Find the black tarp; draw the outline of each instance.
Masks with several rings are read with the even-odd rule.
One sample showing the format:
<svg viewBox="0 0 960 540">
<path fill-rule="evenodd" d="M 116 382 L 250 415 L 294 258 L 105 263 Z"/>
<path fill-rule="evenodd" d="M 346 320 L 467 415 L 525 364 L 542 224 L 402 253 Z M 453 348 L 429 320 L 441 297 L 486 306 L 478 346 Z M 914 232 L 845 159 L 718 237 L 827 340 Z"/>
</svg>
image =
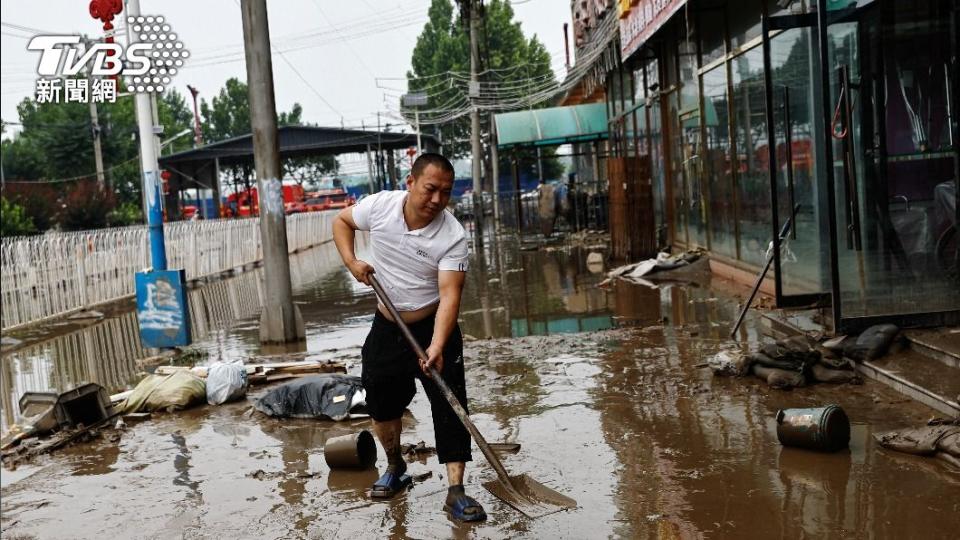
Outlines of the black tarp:
<svg viewBox="0 0 960 540">
<path fill-rule="evenodd" d="M 255 409 L 271 417 L 288 418 L 327 418 L 337 421 L 345 419 L 352 413 L 362 412 L 358 410 L 350 411 L 356 393 L 363 390 L 360 377 L 341 374 L 324 374 L 302 378 L 272 389 L 255 403 Z"/>
</svg>

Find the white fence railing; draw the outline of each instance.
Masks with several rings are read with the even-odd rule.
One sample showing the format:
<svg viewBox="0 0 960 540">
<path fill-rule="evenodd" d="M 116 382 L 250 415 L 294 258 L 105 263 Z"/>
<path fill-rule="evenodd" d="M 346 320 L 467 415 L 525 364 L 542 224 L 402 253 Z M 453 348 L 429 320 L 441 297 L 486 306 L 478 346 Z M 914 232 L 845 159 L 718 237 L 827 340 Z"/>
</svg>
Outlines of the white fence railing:
<svg viewBox="0 0 960 540">
<path fill-rule="evenodd" d="M 121 299 L 134 294 L 134 273 L 150 266 L 149 236 L 146 226 L 65 233 L 53 233 L 32 237 L 3 238 L 0 244 L 0 281 L 2 285 L 2 329 L 6 330 L 80 310 L 91 306 Z M 167 223 L 164 228 L 169 268 L 185 268 L 188 280 L 208 276 L 259 261 L 262 257 L 258 218 Z M 324 211 L 290 215 L 286 219 L 289 252 L 332 240 L 332 223 L 337 211 Z"/>
</svg>

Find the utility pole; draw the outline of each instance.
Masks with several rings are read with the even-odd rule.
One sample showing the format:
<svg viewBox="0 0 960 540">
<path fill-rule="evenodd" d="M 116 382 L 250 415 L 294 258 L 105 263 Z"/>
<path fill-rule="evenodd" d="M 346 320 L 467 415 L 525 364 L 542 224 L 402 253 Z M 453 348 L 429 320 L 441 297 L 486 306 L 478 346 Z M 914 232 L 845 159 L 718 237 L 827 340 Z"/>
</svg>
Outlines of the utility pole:
<svg viewBox="0 0 960 540">
<path fill-rule="evenodd" d="M 282 189 L 270 40 L 266 0 L 241 0 L 241 8 L 251 123 L 260 210 L 260 229 L 265 271 L 265 285 L 264 304 L 260 321 L 260 343 L 287 343 L 305 339 L 304 325 L 298 307 L 293 303 Z"/>
<path fill-rule="evenodd" d="M 491 173 L 493 196 L 494 229 L 495 235 L 499 235 L 500 231 L 500 212 L 499 189 L 499 162 L 496 131 L 495 117 L 495 113 L 490 112 L 490 133 Z"/>
<path fill-rule="evenodd" d="M 187 87 L 192 96 L 194 113 L 194 120 L 195 124 L 194 129 L 195 136 L 194 137 L 195 147 L 203 146 L 202 131 L 198 110 L 197 97 L 199 91 L 194 87 L 188 84 Z"/>
<path fill-rule="evenodd" d="M 99 124 L 97 107 L 95 101 L 88 95 L 88 102 L 91 124 L 91 130 L 94 146 L 94 155 L 98 189 L 103 191 L 106 186 L 101 143 L 101 130 Z M 92 46 L 93 41 L 85 37 L 84 42 L 88 50 Z M 92 89 L 93 85 L 88 69 L 87 81 L 88 85 L 88 89 Z"/>
<path fill-rule="evenodd" d="M 96 103 L 91 99 L 89 103 L 91 122 L 91 126 L 94 144 L 94 154 L 98 188 L 102 191 L 106 186 L 102 152 L 101 143 L 101 130 L 98 119 L 98 112 Z"/>
<path fill-rule="evenodd" d="M 421 134 L 419 116 L 419 106 L 415 110 L 415 119 L 417 139 L 417 150 L 418 156 L 423 153 L 422 148 Z"/>
<path fill-rule="evenodd" d="M 142 189 L 150 243 L 151 267 L 135 274 L 135 286 L 137 302 L 137 314 L 142 346 L 153 348 L 168 348 L 188 345 L 191 341 L 190 315 L 186 291 L 186 274 L 184 269 L 168 269 L 163 228 L 163 203 L 162 182 L 157 157 L 157 144 L 154 139 L 155 127 L 151 104 L 151 94 L 136 91 L 134 95 L 138 128 L 141 167 L 143 182 Z M 126 0 L 127 28 L 135 17 L 140 16 L 139 0 Z M 128 32 L 128 46 L 139 41 Z"/>
<path fill-rule="evenodd" d="M 375 193 L 374 183 L 373 162 L 371 155 L 371 145 L 368 143 L 366 146 L 366 154 L 368 173 L 368 182 L 371 195 Z"/>
<path fill-rule="evenodd" d="M 151 264 L 153 270 L 167 270 L 167 262 L 163 229 L 163 198 L 159 167 L 157 159 L 157 147 L 154 137 L 153 115 L 151 105 L 151 95 L 144 93 L 135 93 L 135 101 L 140 149 L 141 167 L 143 178 L 143 188 L 151 252 Z M 127 16 L 140 16 L 139 0 L 127 0 Z M 128 39 L 139 42 L 130 34 L 128 29 Z"/>
<path fill-rule="evenodd" d="M 478 40 L 480 17 L 480 2 L 476 0 L 466 0 L 469 18 L 470 52 L 470 85 L 469 92 L 472 106 L 471 113 L 472 163 L 474 220 L 475 235 L 478 246 L 483 246 L 483 228 L 482 187 L 481 168 L 482 157 L 479 110 L 476 101 L 479 96 L 479 82 L 478 78 L 479 52 Z"/>
</svg>

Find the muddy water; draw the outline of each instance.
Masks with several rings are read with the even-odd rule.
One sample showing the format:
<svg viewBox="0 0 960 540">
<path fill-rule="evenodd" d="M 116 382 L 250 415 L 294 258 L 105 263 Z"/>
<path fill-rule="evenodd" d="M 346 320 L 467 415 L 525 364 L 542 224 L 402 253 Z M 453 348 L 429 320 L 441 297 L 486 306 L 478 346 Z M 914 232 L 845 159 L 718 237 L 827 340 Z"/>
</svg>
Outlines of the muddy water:
<svg viewBox="0 0 960 540">
<path fill-rule="evenodd" d="M 468 490 L 484 504 L 491 519 L 472 527 L 451 522 L 441 511 L 446 472 L 433 456 L 411 463 L 411 472 L 434 475 L 390 502 L 369 502 L 364 492 L 386 465 L 381 453 L 377 471 L 328 471 L 321 450 L 327 438 L 370 426 L 366 420 L 343 423 L 270 419 L 248 414 L 250 403 L 265 390 L 257 389 L 245 402 L 163 415 L 90 443 L 78 445 L 3 475 L 0 525 L 5 533 L 49 538 L 166 537 L 306 538 L 369 537 L 747 537 L 951 537 L 958 528 L 960 480 L 939 463 L 880 450 L 871 440 L 875 431 L 923 422 L 932 412 L 870 382 L 862 386 L 820 386 L 788 392 L 774 391 L 754 380 L 717 379 L 696 366 L 706 356 L 731 345 L 723 338 L 736 309 L 724 292 L 730 287 L 701 276 L 652 288 L 619 283 L 608 289 L 594 287 L 603 278 L 585 265 L 583 250 L 563 248 L 528 253 L 505 245 L 482 261 L 474 260 L 463 310 L 464 333 L 486 339 L 467 342 L 468 385 L 474 421 L 489 440 L 522 442 L 519 454 L 503 456 L 507 470 L 528 475 L 578 501 L 580 508 L 533 521 L 523 518 L 478 487 L 495 476 L 478 451 L 466 477 Z M 353 373 L 375 300 L 338 268 L 330 251 L 303 254 L 293 265 L 298 299 L 307 322 L 308 350 L 347 361 Z M 36 383 L 55 387 L 85 377 L 102 376 L 105 383 L 136 377 L 137 361 L 149 352 L 133 348 L 98 363 L 98 350 L 123 351 L 115 331 L 97 330 L 105 321 L 86 327 L 92 347 L 59 348 L 39 342 L 3 356 L 4 379 L 12 372 L 18 391 Z M 202 311 L 209 314 L 196 347 L 200 361 L 256 355 L 256 280 L 208 285 Z M 777 408 L 840 403 L 854 422 L 850 451 L 826 456 L 779 447 L 772 419 Z M 404 419 L 404 443 L 434 442 L 428 403 L 420 393 Z M 747 335 L 757 340 L 763 328 L 751 319 Z"/>
</svg>

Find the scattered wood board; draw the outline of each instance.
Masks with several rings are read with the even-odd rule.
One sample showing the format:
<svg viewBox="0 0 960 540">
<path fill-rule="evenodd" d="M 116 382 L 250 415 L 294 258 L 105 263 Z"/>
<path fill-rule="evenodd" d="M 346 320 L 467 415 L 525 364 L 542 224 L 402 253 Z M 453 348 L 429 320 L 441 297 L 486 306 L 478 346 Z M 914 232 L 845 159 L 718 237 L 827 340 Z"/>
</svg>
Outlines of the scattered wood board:
<svg viewBox="0 0 960 540">
<path fill-rule="evenodd" d="M 264 364 L 248 364 L 244 366 L 249 377 L 259 374 L 269 375 L 282 373 L 289 374 L 295 373 L 300 374 L 327 373 L 347 373 L 344 364 L 333 362 L 326 362 L 300 361 L 296 362 L 270 363 Z M 201 377 L 206 377 L 206 370 L 204 366 L 193 368 L 185 366 L 160 366 L 156 369 L 155 374 L 162 375 L 167 375 L 182 371 L 190 371 Z"/>
</svg>

